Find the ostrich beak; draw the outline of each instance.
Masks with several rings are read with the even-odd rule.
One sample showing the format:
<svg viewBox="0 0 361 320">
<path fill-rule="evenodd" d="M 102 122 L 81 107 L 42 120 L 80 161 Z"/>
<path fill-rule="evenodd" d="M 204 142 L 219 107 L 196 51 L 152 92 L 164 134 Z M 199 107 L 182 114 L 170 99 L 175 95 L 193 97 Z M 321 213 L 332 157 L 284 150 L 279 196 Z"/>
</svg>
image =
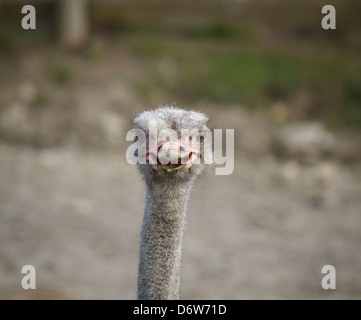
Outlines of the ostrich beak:
<svg viewBox="0 0 361 320">
<path fill-rule="evenodd" d="M 192 164 L 192 160 L 196 157 L 196 153 L 190 152 L 188 148 L 184 146 L 181 141 L 175 142 L 169 142 L 165 141 L 158 144 L 158 150 L 157 154 L 152 153 L 151 156 L 157 159 L 157 165 L 153 165 L 153 168 L 157 170 L 160 168 L 169 172 L 180 171 L 184 171 L 190 168 Z"/>
</svg>

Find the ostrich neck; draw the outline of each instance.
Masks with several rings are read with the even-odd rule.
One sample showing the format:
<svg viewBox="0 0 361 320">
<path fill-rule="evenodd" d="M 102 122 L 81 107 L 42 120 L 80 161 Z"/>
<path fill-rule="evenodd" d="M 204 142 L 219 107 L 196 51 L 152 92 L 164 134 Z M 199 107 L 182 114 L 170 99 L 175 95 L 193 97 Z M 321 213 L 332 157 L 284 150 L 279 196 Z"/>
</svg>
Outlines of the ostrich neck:
<svg viewBox="0 0 361 320">
<path fill-rule="evenodd" d="M 165 184 L 161 182 L 153 181 L 147 181 L 146 186 L 146 201 L 141 234 L 138 283 L 138 299 L 155 299 L 159 300 L 168 299 L 178 299 L 179 295 L 181 250 L 183 234 L 185 223 L 187 203 L 192 185 L 192 181 Z"/>
</svg>

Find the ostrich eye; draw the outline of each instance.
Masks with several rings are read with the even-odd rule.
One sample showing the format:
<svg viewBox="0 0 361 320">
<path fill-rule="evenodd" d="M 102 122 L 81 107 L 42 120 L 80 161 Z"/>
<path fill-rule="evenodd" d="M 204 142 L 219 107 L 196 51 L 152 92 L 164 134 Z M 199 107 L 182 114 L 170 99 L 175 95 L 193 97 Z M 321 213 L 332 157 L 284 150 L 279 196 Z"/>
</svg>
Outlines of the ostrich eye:
<svg viewBox="0 0 361 320">
<path fill-rule="evenodd" d="M 204 144 L 204 136 L 203 135 L 199 135 L 196 140 L 197 143 L 200 144 Z"/>
<path fill-rule="evenodd" d="M 138 136 L 135 136 L 134 138 L 134 142 L 137 142 L 138 140 Z"/>
</svg>

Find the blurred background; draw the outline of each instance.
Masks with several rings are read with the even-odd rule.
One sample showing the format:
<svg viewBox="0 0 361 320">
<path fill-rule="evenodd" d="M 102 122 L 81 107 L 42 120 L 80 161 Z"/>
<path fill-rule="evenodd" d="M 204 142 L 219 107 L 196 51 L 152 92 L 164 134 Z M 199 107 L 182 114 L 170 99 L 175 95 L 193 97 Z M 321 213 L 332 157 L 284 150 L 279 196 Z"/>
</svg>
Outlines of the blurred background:
<svg viewBox="0 0 361 320">
<path fill-rule="evenodd" d="M 139 237 L 144 201 L 144 185 L 135 167 L 127 164 L 125 134 L 132 126 L 132 119 L 137 112 L 171 103 L 186 108 L 200 110 L 210 115 L 210 128 L 235 129 L 235 170 L 231 176 L 215 176 L 214 168 L 207 170 L 197 183 L 192 194 L 183 249 L 181 297 L 185 299 L 306 299 L 361 298 L 361 32 L 361 2 L 357 0 L 226 0 L 172 0 L 33 1 L 36 11 L 36 30 L 23 30 L 21 8 L 30 1 L 0 0 L 0 299 L 135 299 Z M 22 265 L 34 265 L 37 271 L 37 290 L 21 289 Z M 321 268 L 325 265 L 335 265 L 337 277 L 336 290 L 323 290 Z M 336 7 L 336 30 L 323 30 L 321 9 L 326 3 Z"/>
</svg>

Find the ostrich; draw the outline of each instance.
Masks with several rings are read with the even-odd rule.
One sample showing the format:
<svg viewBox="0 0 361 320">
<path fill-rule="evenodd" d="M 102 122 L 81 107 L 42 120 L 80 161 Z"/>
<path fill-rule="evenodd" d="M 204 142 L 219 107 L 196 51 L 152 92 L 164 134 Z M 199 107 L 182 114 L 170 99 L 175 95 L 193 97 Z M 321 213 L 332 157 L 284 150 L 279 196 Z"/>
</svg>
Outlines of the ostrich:
<svg viewBox="0 0 361 320">
<path fill-rule="evenodd" d="M 138 275 L 138 300 L 164 300 L 179 299 L 180 273 L 180 265 L 183 233 L 185 225 L 187 204 L 194 181 L 202 172 L 204 168 L 204 154 L 211 151 L 209 143 L 204 143 L 207 138 L 202 132 L 209 129 L 205 126 L 209 118 L 203 113 L 171 107 L 160 107 L 156 110 L 142 112 L 134 119 L 136 129 L 141 129 L 146 133 L 147 141 L 146 151 L 148 160 L 154 155 L 149 147 L 149 122 L 155 123 L 157 132 L 171 129 L 177 133 L 178 143 L 171 143 L 157 138 L 157 150 L 155 164 L 138 164 L 138 168 L 145 181 L 146 189 L 145 207 L 140 238 L 140 245 Z M 172 148 L 176 155 L 175 162 L 162 165 L 165 151 L 169 155 Z M 187 136 L 185 141 L 180 134 L 183 129 L 196 130 L 197 136 Z M 200 161 L 195 164 L 197 157 Z M 198 148 L 193 147 L 198 143 Z"/>
</svg>

